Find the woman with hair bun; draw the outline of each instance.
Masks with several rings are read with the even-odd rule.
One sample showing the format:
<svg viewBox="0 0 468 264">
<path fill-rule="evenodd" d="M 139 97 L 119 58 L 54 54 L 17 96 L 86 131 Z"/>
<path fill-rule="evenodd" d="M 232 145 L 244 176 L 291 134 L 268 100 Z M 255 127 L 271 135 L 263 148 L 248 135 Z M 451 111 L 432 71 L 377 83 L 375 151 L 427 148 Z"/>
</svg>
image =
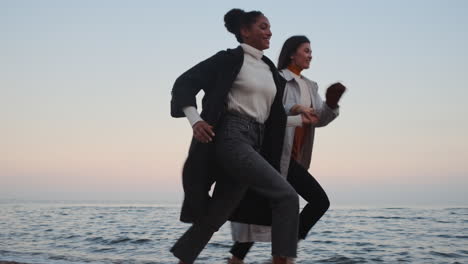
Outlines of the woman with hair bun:
<svg viewBox="0 0 468 264">
<path fill-rule="evenodd" d="M 314 140 L 315 128 L 326 126 L 338 116 L 339 110 L 338 103 L 346 88 L 340 83 L 335 83 L 327 89 L 325 102 L 319 95 L 317 83 L 302 75 L 302 71 L 309 68 L 312 57 L 312 52 L 309 39 L 305 36 L 292 36 L 284 42 L 278 61 L 278 67 L 280 74 L 286 81 L 283 99 L 283 103 L 290 122 L 286 130 L 281 161 L 281 173 L 307 203 L 300 214 L 298 236 L 299 240 L 304 240 L 310 230 L 325 213 L 328 209 L 330 204 L 328 197 L 322 187 L 308 171 L 310 165 Z M 271 242 L 270 226 L 254 225 L 232 222 L 231 226 L 233 239 L 235 243 L 231 249 L 232 257 L 228 263 L 232 264 L 241 264 L 254 242 Z M 308 124 L 301 122 L 301 116 L 309 114 L 312 122 Z M 292 121 L 297 118 L 296 122 Z"/>
<path fill-rule="evenodd" d="M 288 263 L 296 256 L 299 201 L 296 191 L 280 174 L 280 162 L 287 117 L 282 103 L 284 82 L 280 77 L 274 64 L 262 54 L 264 50 L 269 48 L 271 33 L 269 20 L 259 11 L 245 12 L 239 9 L 232 9 L 224 17 L 225 25 L 228 31 L 234 34 L 240 44 L 237 48 L 219 52 L 206 60 L 199 63 L 178 77 L 172 89 L 171 112 L 172 117 L 187 117 L 193 129 L 193 137 L 188 156 L 183 169 L 183 184 L 185 196 L 181 214 L 181 221 L 193 224 L 174 245 L 170 251 L 183 263 L 193 263 L 216 231 L 229 219 L 237 222 L 272 225 L 272 246 L 273 264 Z M 204 91 L 201 115 L 197 112 L 196 95 L 200 90 Z M 208 195 L 212 182 L 217 182 L 212 197 Z"/>
</svg>

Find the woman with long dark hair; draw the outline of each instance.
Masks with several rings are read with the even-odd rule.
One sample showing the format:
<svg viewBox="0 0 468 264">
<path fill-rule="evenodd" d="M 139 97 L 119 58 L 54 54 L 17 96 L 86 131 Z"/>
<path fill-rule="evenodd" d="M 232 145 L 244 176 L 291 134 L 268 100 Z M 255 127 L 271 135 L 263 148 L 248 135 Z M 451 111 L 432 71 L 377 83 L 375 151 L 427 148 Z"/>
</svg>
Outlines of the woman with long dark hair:
<svg viewBox="0 0 468 264">
<path fill-rule="evenodd" d="M 309 231 L 324 214 L 330 205 L 327 195 L 320 185 L 308 171 L 310 165 L 315 132 L 315 128 L 325 126 L 338 116 L 338 103 L 346 88 L 340 83 L 335 83 L 328 88 L 326 94 L 326 101 L 323 101 L 318 93 L 318 85 L 301 74 L 303 70 L 309 68 L 312 57 L 312 52 L 309 39 L 304 36 L 293 36 L 286 40 L 282 48 L 278 61 L 278 68 L 282 77 L 286 80 L 286 84 L 283 97 L 283 103 L 289 120 L 296 118 L 298 122 L 288 122 L 285 135 L 281 163 L 281 173 L 301 196 L 308 202 L 301 212 L 300 217 L 298 235 L 299 240 L 305 239 Z M 231 222 L 233 238 L 236 242 L 231 249 L 232 256 L 230 263 L 241 263 L 255 241 L 267 242 L 271 239 L 269 227 Z M 301 122 L 308 119 L 309 123 Z"/>
<path fill-rule="evenodd" d="M 180 219 L 193 224 L 176 243 L 171 250 L 181 263 L 193 263 L 213 235 L 228 219 L 256 223 L 259 217 L 249 218 L 249 213 L 257 213 L 252 210 L 239 210 L 238 206 L 249 191 L 257 194 L 268 202 L 268 212 L 272 227 L 272 254 L 274 263 L 285 263 L 296 256 L 297 244 L 298 212 L 299 205 L 297 193 L 279 172 L 282 143 L 279 147 L 277 142 L 283 142 L 287 116 L 282 105 L 283 84 L 273 63 L 263 55 L 263 50 L 268 49 L 271 36 L 270 24 L 267 18 L 259 11 L 245 12 L 239 9 L 232 9 L 224 16 L 225 25 L 229 32 L 233 33 L 240 44 L 238 48 L 220 52 L 191 68 L 177 79 L 172 90 L 171 115 L 175 117 L 188 117 L 193 129 L 193 137 L 188 157 L 183 170 L 183 184 L 185 196 Z M 205 94 L 202 101 L 203 110 L 200 116 L 196 108 L 196 95 L 202 89 Z M 216 185 L 212 197 L 208 195 L 211 185 L 216 180 Z"/>
</svg>

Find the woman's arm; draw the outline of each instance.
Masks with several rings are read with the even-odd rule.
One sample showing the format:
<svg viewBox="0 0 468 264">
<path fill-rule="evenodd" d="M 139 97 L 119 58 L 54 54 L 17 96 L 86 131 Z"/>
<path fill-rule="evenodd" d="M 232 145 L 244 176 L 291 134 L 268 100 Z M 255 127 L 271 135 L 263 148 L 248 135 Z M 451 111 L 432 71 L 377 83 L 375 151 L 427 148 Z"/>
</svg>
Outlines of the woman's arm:
<svg viewBox="0 0 468 264">
<path fill-rule="evenodd" d="M 174 84 L 172 91 L 171 108 L 171 116 L 176 117 L 187 117 L 193 129 L 193 136 L 199 141 L 205 143 L 210 142 L 215 135 L 213 131 L 213 127 L 201 118 L 197 110 L 196 96 L 200 90 L 204 90 L 206 96 L 212 88 L 216 80 L 217 72 L 226 52 L 222 51 L 196 65 L 178 77 Z"/>
<path fill-rule="evenodd" d="M 287 122 L 286 126 L 289 127 L 301 127 L 303 122 L 302 116 L 300 115 L 295 115 L 293 116 L 287 116 Z"/>
<path fill-rule="evenodd" d="M 171 117 L 184 117 L 185 115 L 183 110 L 185 107 L 192 106 L 197 109 L 196 96 L 200 90 L 204 90 L 205 92 L 210 89 L 215 80 L 219 66 L 219 62 L 221 62 L 226 52 L 222 51 L 209 58 L 199 63 L 179 76 L 175 82 L 171 94 L 172 94 L 171 105 Z"/>
<path fill-rule="evenodd" d="M 196 107 L 192 106 L 187 106 L 183 108 L 183 111 L 189 122 L 192 127 L 198 122 L 203 120 L 197 110 Z"/>
<path fill-rule="evenodd" d="M 326 92 L 326 101 L 323 100 L 317 92 L 316 96 L 319 103 L 318 105 L 320 108 L 318 112 L 319 121 L 316 126 L 319 127 L 325 126 L 335 119 L 339 114 L 339 107 L 338 103 L 341 97 L 346 90 L 346 87 L 340 83 L 335 83 L 328 88 Z"/>
<path fill-rule="evenodd" d="M 215 134 L 213 130 L 213 127 L 203 120 L 200 116 L 196 108 L 192 106 L 188 106 L 183 108 L 183 111 L 189 121 L 189 122 L 193 129 L 193 134 L 196 139 L 201 142 L 206 143 L 211 142 L 213 137 L 215 136 Z"/>
</svg>

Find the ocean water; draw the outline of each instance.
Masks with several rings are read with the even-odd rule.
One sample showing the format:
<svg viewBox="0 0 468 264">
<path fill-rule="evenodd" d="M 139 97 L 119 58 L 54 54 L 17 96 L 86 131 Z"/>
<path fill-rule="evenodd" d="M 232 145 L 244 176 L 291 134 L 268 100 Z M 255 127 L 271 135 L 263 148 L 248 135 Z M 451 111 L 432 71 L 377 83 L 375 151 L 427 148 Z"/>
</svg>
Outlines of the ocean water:
<svg viewBox="0 0 468 264">
<path fill-rule="evenodd" d="M 189 227 L 178 221 L 180 207 L 176 204 L 112 203 L 50 202 L 46 203 L 4 202 L 0 204 L 0 260 L 6 260 L 42 264 L 112 263 L 157 264 L 178 263 L 168 250 L 178 237 Z M 299 244 L 298 263 L 468 263 L 468 207 L 434 208 L 424 207 L 400 208 L 356 207 L 338 207 L 330 209 L 312 230 L 307 239 Z M 229 224 L 225 224 L 214 236 L 200 256 L 196 263 L 211 264 L 227 263 L 231 241 Z M 245 260 L 248 264 L 262 264 L 270 260 L 270 243 L 257 243 Z"/>
</svg>

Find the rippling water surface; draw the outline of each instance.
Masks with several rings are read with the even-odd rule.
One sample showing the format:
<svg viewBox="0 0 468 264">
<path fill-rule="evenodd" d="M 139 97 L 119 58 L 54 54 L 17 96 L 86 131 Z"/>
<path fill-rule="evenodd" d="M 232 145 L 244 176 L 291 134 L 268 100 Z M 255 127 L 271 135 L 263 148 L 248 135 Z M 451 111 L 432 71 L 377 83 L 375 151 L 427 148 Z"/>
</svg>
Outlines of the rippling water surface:
<svg viewBox="0 0 468 264">
<path fill-rule="evenodd" d="M 179 205 L 104 203 L 22 203 L 2 202 L 0 206 L 0 259 L 42 264 L 111 263 L 160 264 L 177 263 L 169 252 L 169 248 L 189 226 L 178 221 Z M 307 239 L 300 243 L 297 263 L 468 263 L 468 208 L 360 208 L 340 207 L 331 209 L 314 228 Z M 226 263 L 231 242 L 229 225 L 225 224 L 215 235 L 196 263 L 213 264 Z M 270 243 L 257 243 L 247 258 L 245 263 L 262 264 L 269 260 L 270 250 Z"/>
</svg>

